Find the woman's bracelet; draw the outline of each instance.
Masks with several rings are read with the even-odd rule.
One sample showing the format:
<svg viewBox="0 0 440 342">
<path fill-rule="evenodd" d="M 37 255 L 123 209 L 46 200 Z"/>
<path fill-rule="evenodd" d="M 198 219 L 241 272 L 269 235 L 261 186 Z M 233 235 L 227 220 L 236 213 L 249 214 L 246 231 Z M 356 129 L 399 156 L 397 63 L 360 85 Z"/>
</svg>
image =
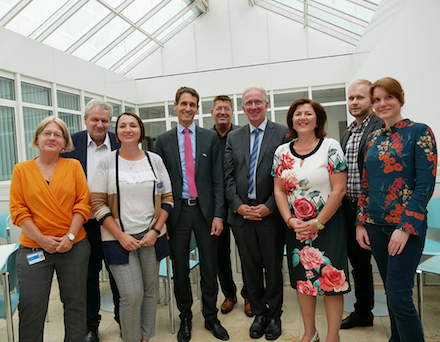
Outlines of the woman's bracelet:
<svg viewBox="0 0 440 342">
<path fill-rule="evenodd" d="M 159 236 L 161 233 L 159 229 L 158 231 L 158 229 L 154 227 L 150 229 L 153 231 L 155 231 Z"/>
<path fill-rule="evenodd" d="M 297 218 L 293 215 L 291 215 L 287 221 L 286 223 L 288 228 L 292 228 L 289 224 L 290 219 L 295 218 Z"/>
</svg>

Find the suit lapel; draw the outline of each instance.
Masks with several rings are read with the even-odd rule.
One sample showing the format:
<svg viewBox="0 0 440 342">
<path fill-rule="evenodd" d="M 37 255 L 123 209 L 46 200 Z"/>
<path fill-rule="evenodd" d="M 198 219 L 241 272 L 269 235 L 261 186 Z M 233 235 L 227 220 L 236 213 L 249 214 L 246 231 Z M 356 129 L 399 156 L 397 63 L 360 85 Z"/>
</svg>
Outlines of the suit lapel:
<svg viewBox="0 0 440 342">
<path fill-rule="evenodd" d="M 257 167 L 259 166 L 264 156 L 265 152 L 267 149 L 273 136 L 274 128 L 274 124 L 270 121 L 268 119 L 262 142 L 260 148 L 258 162 Z"/>
<path fill-rule="evenodd" d="M 242 129 L 242 135 L 241 133 L 242 139 L 242 143 L 243 149 L 242 149 L 244 156 L 245 161 L 247 168 L 248 169 L 249 169 L 250 161 L 250 129 L 248 124 L 246 124 Z"/>
<path fill-rule="evenodd" d="M 177 127 L 170 131 L 170 139 L 171 145 L 170 145 L 172 153 L 173 153 L 173 157 L 176 161 L 176 162 L 179 167 L 179 173 L 181 178 L 183 178 L 182 175 L 182 170 L 180 156 L 179 149 L 178 138 L 177 133 L 178 135 L 177 128 Z"/>
</svg>

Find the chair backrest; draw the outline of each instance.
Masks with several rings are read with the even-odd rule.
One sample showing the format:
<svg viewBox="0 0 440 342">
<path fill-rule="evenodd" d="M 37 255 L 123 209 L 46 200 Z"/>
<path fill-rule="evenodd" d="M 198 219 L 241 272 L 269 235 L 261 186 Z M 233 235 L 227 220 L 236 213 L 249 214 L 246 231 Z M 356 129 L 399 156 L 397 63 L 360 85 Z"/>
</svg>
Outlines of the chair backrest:
<svg viewBox="0 0 440 342">
<path fill-rule="evenodd" d="M 428 212 L 427 217 L 427 224 L 429 228 L 440 228 L 440 197 L 436 197 L 438 198 L 431 198 L 431 199 L 428 204 L 427 208 Z"/>
<path fill-rule="evenodd" d="M 5 272 L 9 272 L 9 287 L 10 291 L 12 291 L 17 287 L 18 283 L 18 278 L 16 266 L 16 257 L 18 249 L 17 247 L 8 257 L 5 266 Z"/>
<path fill-rule="evenodd" d="M 9 213 L 5 213 L 0 215 L 0 237 L 6 239 L 8 244 L 12 243 L 11 242 L 10 231 L 9 223 L 10 215 Z"/>
</svg>

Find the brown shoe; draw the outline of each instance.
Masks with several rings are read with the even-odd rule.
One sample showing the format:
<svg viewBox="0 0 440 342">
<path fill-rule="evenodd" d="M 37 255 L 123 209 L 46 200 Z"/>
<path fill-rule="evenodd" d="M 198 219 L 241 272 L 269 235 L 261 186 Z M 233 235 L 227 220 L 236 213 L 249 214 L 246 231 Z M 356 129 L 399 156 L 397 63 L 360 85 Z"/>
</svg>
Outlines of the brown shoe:
<svg viewBox="0 0 440 342">
<path fill-rule="evenodd" d="M 225 298 L 225 299 L 222 305 L 221 306 L 221 312 L 224 314 L 228 313 L 231 311 L 232 311 L 234 304 L 237 303 L 237 298 L 238 297 L 234 296 L 230 298 Z"/>
<path fill-rule="evenodd" d="M 250 317 L 251 317 L 255 316 L 251 309 L 250 303 L 249 302 L 247 298 L 245 298 L 245 307 L 244 311 L 247 316 Z"/>
</svg>

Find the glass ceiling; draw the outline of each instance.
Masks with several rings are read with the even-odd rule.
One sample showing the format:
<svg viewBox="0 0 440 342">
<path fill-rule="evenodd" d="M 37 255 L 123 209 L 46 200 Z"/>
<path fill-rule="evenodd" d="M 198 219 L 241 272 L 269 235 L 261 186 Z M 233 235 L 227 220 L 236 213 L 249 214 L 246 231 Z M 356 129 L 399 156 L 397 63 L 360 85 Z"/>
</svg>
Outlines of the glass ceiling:
<svg viewBox="0 0 440 342">
<path fill-rule="evenodd" d="M 277 13 L 297 22 L 301 23 L 305 27 L 310 27 L 354 46 L 356 46 L 362 36 L 381 0 L 248 0 L 251 6 L 255 5 Z"/>
<path fill-rule="evenodd" d="M 121 74 L 125 74 L 145 59 L 191 22 L 208 11 L 208 0 L 0 0 L 0 25 L 13 31 Z"/>
</svg>

